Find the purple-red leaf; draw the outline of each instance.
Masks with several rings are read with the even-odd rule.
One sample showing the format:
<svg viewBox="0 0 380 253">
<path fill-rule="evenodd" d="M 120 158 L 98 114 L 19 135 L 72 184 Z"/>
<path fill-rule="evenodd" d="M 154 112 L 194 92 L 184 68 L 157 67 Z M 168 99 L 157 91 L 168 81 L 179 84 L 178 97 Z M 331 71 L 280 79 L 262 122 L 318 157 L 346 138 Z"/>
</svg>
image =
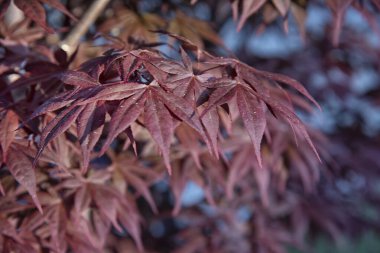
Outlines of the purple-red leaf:
<svg viewBox="0 0 380 253">
<path fill-rule="evenodd" d="M 287 13 L 289 9 L 290 5 L 290 0 L 272 0 L 273 3 L 277 9 L 283 17 L 286 16 Z"/>
<path fill-rule="evenodd" d="M 95 187 L 95 184 L 92 188 L 93 199 L 94 199 L 101 213 L 103 213 L 105 217 L 110 220 L 112 224 L 117 230 L 121 232 L 122 228 L 121 227 L 117 221 L 117 212 L 118 202 L 119 202 L 117 198 L 111 189 L 108 188 L 108 186 L 103 186 Z"/>
<path fill-rule="evenodd" d="M 17 114 L 10 110 L 9 109 L 6 113 L 5 117 L 3 119 L 0 123 L 0 142 L 2 150 L 2 156 L 4 161 L 6 160 L 7 152 L 10 146 L 14 139 L 17 127 L 18 127 L 18 118 Z"/>
<path fill-rule="evenodd" d="M 217 110 L 217 108 L 215 107 L 209 110 L 201 119 L 202 123 L 203 124 L 208 135 L 213 148 L 214 153 L 218 156 L 218 143 L 217 141 L 219 129 L 219 118 Z"/>
<path fill-rule="evenodd" d="M 160 89 L 155 89 L 155 92 L 163 102 L 168 109 L 175 115 L 180 119 L 198 132 L 206 143 L 211 153 L 214 151 L 210 140 L 205 131 L 198 114 L 194 109 L 192 105 L 185 99 L 168 92 L 166 93 Z M 214 154 L 217 156 L 217 153 Z"/>
<path fill-rule="evenodd" d="M 60 11 L 72 19 L 76 21 L 77 21 L 76 17 L 73 16 L 62 3 L 58 0 L 39 0 L 40 2 L 45 3 L 56 9 Z"/>
<path fill-rule="evenodd" d="M 81 87 L 88 87 L 95 86 L 99 85 L 99 82 L 95 79 L 89 75 L 84 72 L 68 70 L 59 75 L 59 79 L 66 84 Z"/>
<path fill-rule="evenodd" d="M 273 110 L 276 114 L 281 115 L 289 124 L 292 128 L 294 132 L 304 138 L 311 148 L 317 157 L 319 161 L 321 161 L 320 157 L 308 133 L 307 132 L 306 128 L 302 122 L 290 109 L 283 105 L 281 105 L 273 101 L 265 101 L 266 103 L 271 105 Z"/>
<path fill-rule="evenodd" d="M 169 174 L 171 174 L 171 167 L 170 162 L 169 151 L 171 139 L 173 135 L 174 128 L 173 127 L 173 121 L 172 117 L 162 101 L 157 96 L 153 90 L 149 90 L 147 96 L 148 96 L 145 104 L 144 119 L 145 125 L 151 134 L 153 138 L 161 150 L 164 160 L 166 166 L 168 170 Z"/>
<path fill-rule="evenodd" d="M 285 83 L 299 92 L 309 99 L 312 102 L 320 109 L 320 106 L 304 87 L 302 84 L 295 80 L 287 76 L 281 74 L 277 74 L 259 70 L 253 68 L 249 68 L 252 72 L 260 76 L 262 76 L 270 80 L 276 81 L 281 83 Z M 248 69 L 245 70 L 246 71 L 248 71 Z M 244 68 L 243 67 L 243 70 L 244 72 Z"/>
<path fill-rule="evenodd" d="M 44 9 L 40 2 L 37 0 L 14 0 L 15 5 L 21 10 L 23 11 L 26 16 L 34 21 L 43 28 L 49 33 L 54 33 L 53 29 L 50 28 L 46 23 L 46 14 Z"/>
<path fill-rule="evenodd" d="M 240 31 L 249 17 L 260 9 L 266 1 L 267 0 L 244 0 L 243 3 L 242 15 L 241 16 L 238 25 L 238 31 Z"/>
<path fill-rule="evenodd" d="M 149 190 L 149 185 L 147 185 L 145 181 L 139 177 L 133 174 L 134 173 L 129 173 L 128 170 L 127 171 L 123 171 L 123 174 L 125 178 L 136 190 L 138 192 L 143 196 L 148 203 L 152 209 L 154 213 L 157 213 L 158 212 L 153 198 Z M 136 169 L 140 169 L 142 168 L 138 168 Z"/>
<path fill-rule="evenodd" d="M 213 91 L 209 97 L 207 106 L 203 111 L 200 116 L 203 117 L 209 110 L 218 106 L 226 103 L 232 99 L 235 96 L 236 92 L 235 85 L 232 85 L 220 88 L 219 88 Z"/>
<path fill-rule="evenodd" d="M 5 14 L 9 6 L 11 1 L 9 0 L 0 0 L 0 18 L 2 18 Z"/>
<path fill-rule="evenodd" d="M 266 125 L 265 104 L 261 101 L 251 93 L 242 87 L 238 87 L 237 90 L 237 103 L 240 114 L 245 126 L 252 141 L 255 151 L 256 156 L 260 167 L 262 167 L 262 161 L 261 157 L 260 148 L 261 143 L 264 133 Z"/>
<path fill-rule="evenodd" d="M 186 69 L 187 69 L 187 71 L 191 72 L 192 70 L 192 62 L 189 56 L 186 52 L 182 47 L 180 47 L 180 51 L 182 60 Z"/>
<path fill-rule="evenodd" d="M 126 98 L 135 94 L 136 93 L 140 92 L 147 87 L 146 85 L 134 83 L 122 83 L 120 84 L 112 84 L 102 85 L 100 90 L 99 91 L 95 91 L 93 96 L 90 96 L 83 100 L 83 103 L 88 103 L 95 102 L 101 100 L 120 100 Z"/>
<path fill-rule="evenodd" d="M 99 154 L 104 154 L 106 150 L 114 139 L 134 122 L 142 112 L 144 108 L 146 97 L 145 93 L 141 94 L 137 94 L 129 98 L 122 101 L 116 110 L 112 115 L 110 123 L 110 127 L 108 135 L 106 140 Z"/>
<path fill-rule="evenodd" d="M 32 198 L 36 206 L 41 213 L 43 213 L 42 208 L 37 196 L 36 179 L 35 173 L 33 167 L 33 165 L 29 157 L 28 157 L 21 151 L 15 148 L 11 148 L 8 154 L 8 158 L 7 165 L 8 169 L 15 179 L 18 182 L 28 191 Z"/>
<path fill-rule="evenodd" d="M 333 33 L 332 33 L 334 46 L 338 46 L 339 42 L 339 37 L 341 29 L 343 22 L 344 15 L 346 12 L 348 8 L 354 1 L 355 0 L 328 0 L 327 3 L 334 13 Z"/>
<path fill-rule="evenodd" d="M 82 169 L 82 173 L 86 172 L 89 164 L 90 158 L 90 153 L 93 149 L 101 136 L 105 120 L 106 110 L 104 105 L 99 105 L 98 107 L 96 103 L 87 104 L 79 115 L 77 119 L 78 138 L 81 146 L 83 157 Z"/>
<path fill-rule="evenodd" d="M 69 97 L 73 94 L 70 90 L 69 92 L 61 93 L 61 94 L 46 101 L 35 110 L 32 114 L 26 121 L 27 122 L 34 118 L 47 113 L 50 112 L 57 110 L 64 107 L 68 105 L 75 100 Z"/>
<path fill-rule="evenodd" d="M 34 163 L 36 163 L 39 157 L 46 146 L 52 140 L 60 134 L 61 134 L 67 130 L 76 119 L 84 107 L 82 106 L 71 106 L 63 111 L 59 114 L 51 121 L 48 124 L 43 130 L 41 136 L 41 138 L 39 148 L 37 155 L 36 155 Z"/>
<path fill-rule="evenodd" d="M 22 240 L 17 232 L 15 227 L 6 219 L 2 219 L 4 218 L 0 219 L 0 233 L 1 235 L 5 235 L 13 239 L 17 242 L 21 244 L 22 242 Z M 1 245 L 0 248 L 1 250 Z"/>
<path fill-rule="evenodd" d="M 251 165 L 250 163 L 250 159 L 248 159 L 252 150 L 246 146 L 237 152 L 234 156 L 229 167 L 229 172 L 226 184 L 226 191 L 227 197 L 228 199 L 232 199 L 234 195 L 234 188 L 239 181 L 240 180 L 245 177 Z"/>
</svg>

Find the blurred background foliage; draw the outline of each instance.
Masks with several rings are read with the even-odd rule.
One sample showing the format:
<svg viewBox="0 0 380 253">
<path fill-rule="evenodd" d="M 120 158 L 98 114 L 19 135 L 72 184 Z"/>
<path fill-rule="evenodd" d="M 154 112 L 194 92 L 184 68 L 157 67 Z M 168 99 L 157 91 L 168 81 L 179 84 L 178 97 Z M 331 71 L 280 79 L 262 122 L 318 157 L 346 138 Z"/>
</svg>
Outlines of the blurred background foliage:
<svg viewBox="0 0 380 253">
<path fill-rule="evenodd" d="M 162 39 L 159 35 L 150 31 L 164 29 L 186 37 L 201 47 L 218 54 L 235 56 L 242 61 L 260 69 L 288 75 L 304 84 L 321 105 L 323 111 L 315 110 L 309 115 L 299 114 L 306 122 L 326 135 L 328 140 L 327 149 L 334 162 L 328 165 L 334 167 L 318 184 L 318 196 L 324 200 L 317 207 L 321 224 L 325 215 L 335 221 L 333 229 L 327 225 L 328 234 L 316 228 L 306 237 L 312 252 L 323 253 L 372 253 L 380 252 L 380 74 L 380 48 L 379 11 L 372 1 L 358 1 L 345 12 L 338 42 L 334 33 L 334 10 L 323 0 L 291 1 L 291 7 L 284 15 L 275 4 L 269 2 L 254 15 L 246 15 L 242 10 L 233 20 L 230 1 L 201 0 L 192 2 L 177 0 L 158 0 L 124 1 L 111 1 L 105 10 L 82 39 L 75 65 L 103 51 L 104 47 L 94 47 L 94 45 L 131 46 L 153 43 Z M 154 241 L 152 248 L 166 252 L 171 249 L 170 240 L 176 233 L 191 226 L 185 217 L 173 218 L 170 214 L 173 203 L 173 194 L 163 182 L 150 189 L 162 214 L 161 218 L 154 217 L 142 199 L 139 207 L 147 220 L 148 228 L 144 233 L 145 239 Z M 210 207 L 206 204 L 205 193 L 195 182 L 188 182 L 181 199 L 185 212 L 195 212 L 188 217 L 195 218 L 200 213 L 208 213 Z M 76 17 L 82 16 L 93 1 L 79 0 L 63 0 Z M 64 27 L 70 24 L 70 19 L 53 9 L 48 9 L 48 20 L 53 27 Z M 243 206 L 238 207 L 237 215 L 244 227 L 256 215 Z M 55 44 L 68 34 L 63 31 L 62 35 L 49 35 L 46 43 Z M 120 38 L 110 41 L 104 34 Z M 290 248 L 289 253 L 305 252 Z M 104 33 L 93 42 L 93 38 L 100 32 Z M 206 235 L 213 232 L 201 231 Z"/>
<path fill-rule="evenodd" d="M 350 241 L 340 247 L 334 244 L 327 238 L 321 237 L 317 239 L 312 242 L 313 248 L 315 252 L 322 253 L 329 253 L 333 252 L 338 253 L 375 253 L 379 252 L 380 248 L 380 236 L 374 232 L 368 231 L 359 237 Z M 288 253 L 302 253 L 295 249 L 289 249 Z"/>
</svg>

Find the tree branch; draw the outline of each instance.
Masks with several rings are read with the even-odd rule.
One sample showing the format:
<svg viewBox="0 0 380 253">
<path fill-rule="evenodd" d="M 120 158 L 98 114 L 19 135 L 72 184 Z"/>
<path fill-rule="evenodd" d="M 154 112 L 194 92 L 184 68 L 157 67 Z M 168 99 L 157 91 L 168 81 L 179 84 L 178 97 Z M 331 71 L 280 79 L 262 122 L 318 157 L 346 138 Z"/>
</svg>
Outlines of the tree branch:
<svg viewBox="0 0 380 253">
<path fill-rule="evenodd" d="M 91 24 L 93 24 L 109 2 L 111 0 L 97 0 L 92 3 L 92 4 L 88 10 L 80 20 L 76 26 L 69 34 L 61 44 L 61 47 L 70 54 L 73 52 L 79 43 L 81 38 L 88 30 Z"/>
</svg>

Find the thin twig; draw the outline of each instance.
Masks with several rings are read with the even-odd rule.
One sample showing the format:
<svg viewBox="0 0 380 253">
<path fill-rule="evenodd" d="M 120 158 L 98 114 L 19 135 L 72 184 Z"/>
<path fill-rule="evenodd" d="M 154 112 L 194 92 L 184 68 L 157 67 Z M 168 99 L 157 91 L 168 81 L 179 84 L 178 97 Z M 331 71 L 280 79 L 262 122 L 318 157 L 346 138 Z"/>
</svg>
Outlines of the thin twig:
<svg viewBox="0 0 380 253">
<path fill-rule="evenodd" d="M 61 44 L 61 47 L 70 54 L 73 52 L 80 41 L 81 37 L 88 31 L 89 27 L 93 24 L 104 9 L 109 2 L 111 0 L 97 0 L 92 3 L 92 4 L 88 10 L 80 20 L 76 26 L 69 34 Z"/>
</svg>

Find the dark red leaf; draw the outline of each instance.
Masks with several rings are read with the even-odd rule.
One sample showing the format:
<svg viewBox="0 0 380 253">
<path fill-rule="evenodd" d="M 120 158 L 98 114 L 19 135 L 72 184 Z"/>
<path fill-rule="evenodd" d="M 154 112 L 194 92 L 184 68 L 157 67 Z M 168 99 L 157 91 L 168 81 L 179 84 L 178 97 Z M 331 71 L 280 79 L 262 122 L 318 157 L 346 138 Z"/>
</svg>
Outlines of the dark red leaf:
<svg viewBox="0 0 380 253">
<path fill-rule="evenodd" d="M 206 107 L 201 114 L 201 118 L 202 117 L 210 110 L 218 106 L 226 103 L 232 99 L 235 96 L 236 92 L 235 85 L 229 85 L 231 86 L 221 87 L 223 88 L 218 88 L 212 92 L 208 100 L 207 106 Z"/>
<path fill-rule="evenodd" d="M 76 17 L 73 16 L 62 3 L 58 0 L 38 0 L 41 2 L 47 4 L 56 9 L 60 11 L 72 19 L 76 21 L 77 21 Z"/>
<path fill-rule="evenodd" d="M 266 122 L 265 107 L 264 103 L 247 90 L 242 87 L 238 87 L 236 95 L 237 95 L 237 103 L 241 117 L 248 132 L 252 141 L 255 151 L 256 156 L 260 167 L 262 167 L 262 162 L 260 150 L 260 147 L 266 126 Z"/>
<path fill-rule="evenodd" d="M 10 146 L 14 139 L 18 125 L 18 115 L 11 110 L 8 110 L 5 116 L 0 123 L 0 142 L 2 150 L 2 157 L 4 162 L 6 160 L 7 152 Z"/>
<path fill-rule="evenodd" d="M 153 90 L 148 90 L 147 99 L 145 103 L 144 120 L 145 125 L 151 134 L 153 138 L 157 144 L 160 148 L 164 159 L 165 164 L 168 170 L 169 174 L 171 174 L 170 155 L 169 149 L 174 129 L 172 116 L 164 104 L 156 94 Z"/>
<path fill-rule="evenodd" d="M 0 19 L 5 15 L 6 11 L 7 11 L 10 4 L 11 0 L 0 0 Z"/>
<path fill-rule="evenodd" d="M 295 80 L 287 76 L 281 74 L 277 74 L 259 70 L 252 68 L 248 67 L 250 68 L 244 70 L 247 71 L 251 70 L 253 73 L 259 75 L 257 76 L 262 76 L 270 80 L 271 80 L 286 84 L 290 86 L 295 89 L 306 97 L 312 102 L 320 109 L 320 106 L 304 87 L 302 84 Z"/>
<path fill-rule="evenodd" d="M 44 9 L 40 2 L 37 0 L 14 0 L 15 5 L 21 10 L 23 11 L 26 16 L 34 21 L 43 28 L 49 33 L 54 33 L 53 29 L 50 28 L 46 23 L 46 14 Z"/>
<path fill-rule="evenodd" d="M 246 21 L 249 17 L 260 9 L 266 1 L 267 0 L 244 0 L 243 3 L 242 13 L 237 27 L 238 31 L 240 31 L 244 25 Z"/>
<path fill-rule="evenodd" d="M 117 230 L 121 232 L 122 228 L 121 227 L 117 221 L 117 217 L 118 199 L 109 188 L 110 187 L 104 186 L 100 186 L 92 185 L 92 190 L 93 198 L 98 207 L 99 211 L 106 217 L 110 220 L 112 224 Z"/>
<path fill-rule="evenodd" d="M 147 86 L 143 84 L 131 83 L 124 83 L 118 84 L 120 83 L 116 84 L 112 84 L 102 85 L 100 89 L 96 90 L 93 95 L 89 96 L 89 94 L 83 101 L 83 103 L 90 103 L 95 102 L 101 100 L 121 100 L 140 92 L 146 88 Z"/>
<path fill-rule="evenodd" d="M 35 110 L 32 114 L 26 121 L 27 122 L 34 118 L 39 117 L 37 116 L 43 115 L 49 112 L 53 112 L 54 111 L 62 108 L 68 105 L 72 102 L 74 101 L 74 99 L 69 97 L 73 96 L 73 91 L 68 91 L 70 92 L 61 93 L 61 94 L 46 101 Z"/>
<path fill-rule="evenodd" d="M 103 145 L 102 150 L 101 148 L 100 154 L 104 154 L 114 139 L 134 122 L 143 111 L 146 98 L 146 93 L 140 93 L 122 101 L 115 112 L 112 115 L 110 123 L 110 127 L 108 135 L 106 140 Z"/>
<path fill-rule="evenodd" d="M 272 0 L 273 3 L 277 9 L 283 17 L 286 16 L 287 13 L 289 9 L 290 5 L 290 0 Z"/>
<path fill-rule="evenodd" d="M 210 152 L 214 152 L 217 157 L 217 152 L 215 153 L 210 140 L 205 131 L 198 114 L 194 109 L 192 105 L 185 99 L 168 92 L 166 94 L 163 90 L 154 88 L 156 93 L 170 111 L 171 112 L 198 132 L 206 143 L 210 151 Z"/>
<path fill-rule="evenodd" d="M 283 105 L 279 105 L 279 104 L 273 101 L 268 101 L 267 99 L 266 103 L 271 105 L 275 113 L 282 116 L 289 124 L 292 128 L 294 132 L 304 138 L 311 148 L 317 157 L 320 162 L 321 160 L 317 151 L 308 133 L 307 132 L 306 128 L 299 118 L 290 109 Z"/>
<path fill-rule="evenodd" d="M 218 158 L 218 143 L 217 138 L 218 140 L 219 126 L 219 118 L 216 107 L 214 107 L 209 110 L 201 119 L 201 120 L 210 139 L 214 152 L 215 155 L 216 153 Z"/>
<path fill-rule="evenodd" d="M 90 153 L 93 149 L 101 136 L 105 120 L 106 110 L 104 105 L 98 105 L 95 103 L 87 104 L 79 115 L 77 119 L 78 138 L 81 145 L 83 157 L 82 170 L 83 175 L 87 170 L 90 159 Z"/>
<path fill-rule="evenodd" d="M 76 119 L 84 107 L 82 106 L 71 106 L 63 111 L 59 114 L 51 121 L 48 124 L 43 130 L 41 136 L 41 138 L 37 155 L 36 155 L 34 163 L 36 163 L 39 157 L 44 149 L 48 144 L 48 143 L 60 134 L 61 134 L 67 130 Z"/>
<path fill-rule="evenodd" d="M 137 176 L 132 173 L 129 173 L 128 169 L 127 171 L 123 171 L 124 176 L 129 183 L 136 189 L 136 191 L 142 195 L 148 203 L 149 205 L 152 209 L 154 213 L 157 213 L 158 211 L 153 198 L 152 195 L 149 190 L 149 186 L 144 180 Z M 140 170 L 143 168 L 136 168 Z"/>
<path fill-rule="evenodd" d="M 243 178 L 246 176 L 251 165 L 250 161 L 251 160 L 246 158 L 250 157 L 251 150 L 249 147 L 245 146 L 245 147 L 241 148 L 234 156 L 229 167 L 229 171 L 227 180 L 226 185 L 226 190 L 227 198 L 229 199 L 233 199 L 234 195 L 234 188 L 238 183 Z"/>
<path fill-rule="evenodd" d="M 333 39 L 333 43 L 336 47 L 339 43 L 339 37 L 344 16 L 348 8 L 354 1 L 355 0 L 328 0 L 327 3 L 330 7 L 334 13 L 333 34 L 332 32 Z"/>
<path fill-rule="evenodd" d="M 192 73 L 192 62 L 189 56 L 181 46 L 180 49 L 180 50 L 182 61 L 183 62 L 185 67 L 189 72 L 191 71 Z"/>
<path fill-rule="evenodd" d="M 84 72 L 67 70 L 59 75 L 59 79 L 66 84 L 81 87 L 88 87 L 100 85 L 98 81 L 89 75 Z"/>
<path fill-rule="evenodd" d="M 26 156 L 23 152 L 16 148 L 11 148 L 8 154 L 8 158 L 7 165 L 8 169 L 15 179 L 18 182 L 28 191 L 32 198 L 36 206 L 41 213 L 43 213 L 42 208 L 37 196 L 36 178 L 32 162 L 31 162 L 30 158 Z"/>
</svg>

